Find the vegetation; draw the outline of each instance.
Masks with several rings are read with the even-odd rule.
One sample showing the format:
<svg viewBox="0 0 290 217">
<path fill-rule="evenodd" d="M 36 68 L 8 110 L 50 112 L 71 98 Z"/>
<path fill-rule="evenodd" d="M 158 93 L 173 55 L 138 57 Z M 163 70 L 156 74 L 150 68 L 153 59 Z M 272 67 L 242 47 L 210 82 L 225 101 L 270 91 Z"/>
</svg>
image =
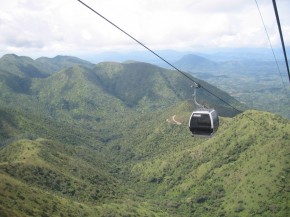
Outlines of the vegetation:
<svg viewBox="0 0 290 217">
<path fill-rule="evenodd" d="M 204 80 L 217 87 L 229 93 L 240 101 L 246 103 L 251 108 L 260 109 L 273 112 L 289 119 L 290 117 L 290 99 L 289 101 L 290 89 L 288 83 L 287 73 L 284 61 L 273 62 L 273 58 L 267 59 L 261 58 L 262 52 L 258 55 L 248 56 L 243 60 L 243 58 L 231 57 L 238 60 L 230 61 L 215 62 L 195 55 L 187 55 L 176 62 L 176 66 L 199 78 Z"/>
<path fill-rule="evenodd" d="M 289 120 L 267 112 L 248 110 L 239 114 L 211 97 L 203 104 L 214 105 L 222 115 L 218 132 L 211 138 L 191 137 L 187 127 L 188 118 L 192 110 L 192 104 L 189 100 L 192 91 L 190 84 L 175 72 L 144 63 L 101 63 L 95 66 L 78 60 L 79 65 L 53 72 L 53 62 L 57 67 L 66 66 L 67 61 L 76 60 L 68 57 L 46 58 L 39 60 L 8 55 L 0 59 L 0 89 L 0 216 L 244 216 L 288 216 L 290 212 L 289 181 L 290 164 L 289 160 L 290 124 Z M 227 94 L 204 82 L 199 81 L 207 88 L 238 106 L 243 106 Z M 34 73 L 23 72 L 23 62 L 35 65 Z M 178 125 L 171 119 L 174 115 L 182 125 Z M 199 95 L 202 100 L 207 92 L 201 90 Z M 30 81 L 23 85 L 19 80 Z"/>
</svg>

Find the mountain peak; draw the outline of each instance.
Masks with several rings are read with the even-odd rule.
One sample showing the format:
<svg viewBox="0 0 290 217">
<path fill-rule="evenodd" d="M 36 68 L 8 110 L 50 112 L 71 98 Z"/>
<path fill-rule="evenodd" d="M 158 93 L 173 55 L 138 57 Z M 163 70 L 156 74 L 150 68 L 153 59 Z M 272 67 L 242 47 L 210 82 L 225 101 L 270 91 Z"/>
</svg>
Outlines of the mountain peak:
<svg viewBox="0 0 290 217">
<path fill-rule="evenodd" d="M 93 68 L 95 65 L 87 61 L 77 58 L 78 57 L 66 56 L 59 55 L 52 58 L 45 57 L 41 57 L 37 59 L 36 58 L 36 62 L 40 63 L 45 66 L 49 74 L 52 74 L 57 72 L 60 70 L 69 68 L 73 66 L 80 65 L 81 65 L 85 66 L 89 68 Z"/>
<path fill-rule="evenodd" d="M 10 74 L 13 74 L 19 77 L 25 78 L 42 77 L 46 77 L 47 75 L 45 68 L 41 65 L 31 58 L 26 56 L 19 56 L 15 54 L 5 54 L 0 60 L 0 70 L 2 70 Z"/>
<path fill-rule="evenodd" d="M 5 54 L 5 56 L 4 54 L 0 60 L 5 61 L 25 61 L 31 62 L 35 61 L 31 58 L 26 56 L 19 56 L 15 54 Z"/>
<path fill-rule="evenodd" d="M 215 62 L 203 57 L 193 54 L 188 54 L 183 57 L 178 61 L 174 64 L 177 66 L 183 69 L 188 71 L 201 70 L 209 71 L 216 70 L 216 69 L 218 66 L 219 65 Z"/>
</svg>

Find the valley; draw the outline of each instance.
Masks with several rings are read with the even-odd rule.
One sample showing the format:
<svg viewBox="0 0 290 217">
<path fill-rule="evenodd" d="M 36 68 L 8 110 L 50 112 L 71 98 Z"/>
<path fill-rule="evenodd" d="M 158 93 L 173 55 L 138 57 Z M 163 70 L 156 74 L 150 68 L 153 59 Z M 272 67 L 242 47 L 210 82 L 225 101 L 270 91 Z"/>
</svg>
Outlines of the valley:
<svg viewBox="0 0 290 217">
<path fill-rule="evenodd" d="M 249 109 L 225 91 L 214 86 L 200 77 L 196 78 L 203 87 L 213 92 L 241 111 L 237 111 L 220 101 L 201 88 L 198 93 L 199 103 L 216 108 L 220 116 L 220 128 L 212 138 L 191 137 L 187 125 L 189 116 L 194 108 L 192 100 L 192 91 L 190 82 L 174 71 L 144 62 L 103 62 L 96 65 L 74 57 L 59 56 L 54 58 L 33 59 L 14 55 L 5 55 L 0 61 L 0 216 L 165 216 L 287 216 L 290 212 L 290 174 L 290 122 L 282 116 L 268 112 Z M 286 111 L 283 103 L 281 111 Z"/>
<path fill-rule="evenodd" d="M 246 59 L 215 61 L 192 54 L 188 54 L 175 63 L 181 69 L 191 74 L 196 77 L 206 81 L 211 84 L 229 93 L 241 102 L 245 103 L 250 108 L 268 111 L 281 115 L 289 119 L 290 109 L 290 102 L 289 98 L 290 92 L 289 84 L 284 61 L 277 61 L 277 63 L 273 60 L 255 55 L 247 57 L 252 59 Z M 217 56 L 211 58 L 218 60 Z"/>
</svg>

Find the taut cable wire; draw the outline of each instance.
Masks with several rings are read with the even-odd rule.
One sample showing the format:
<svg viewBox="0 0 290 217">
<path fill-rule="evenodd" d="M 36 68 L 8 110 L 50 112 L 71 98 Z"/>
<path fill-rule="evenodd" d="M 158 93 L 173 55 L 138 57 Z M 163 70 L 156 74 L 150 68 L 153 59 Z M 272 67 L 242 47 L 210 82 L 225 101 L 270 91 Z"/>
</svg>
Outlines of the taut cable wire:
<svg viewBox="0 0 290 217">
<path fill-rule="evenodd" d="M 180 73 L 188 79 L 196 84 L 197 84 L 210 94 L 215 97 L 217 98 L 224 103 L 229 106 L 233 109 L 240 113 L 244 112 L 243 111 L 239 109 L 236 108 L 226 101 L 211 91 L 202 86 L 197 82 L 190 76 L 184 72 L 180 70 L 172 64 L 159 55 L 144 44 L 138 40 L 130 34 L 124 30 L 108 19 L 92 8 L 80 0 L 78 0 L 79 2 L 92 11 L 106 21 L 125 34 L 139 44 L 156 56 L 163 61 Z"/>
<path fill-rule="evenodd" d="M 257 0 L 255 0 L 257 8 L 259 12 L 260 17 L 263 24 L 264 28 L 265 31 L 271 48 L 274 59 L 280 76 L 281 81 L 283 85 L 284 90 L 287 98 L 288 98 L 288 99 L 290 103 L 290 97 L 287 93 L 287 90 L 284 82 L 283 79 L 282 75 L 278 62 L 273 48 L 270 37 L 267 30 L 263 17 L 258 3 Z"/>
<path fill-rule="evenodd" d="M 290 83 L 290 74 L 288 62 L 287 55 L 284 42 L 281 26 L 278 12 L 276 2 L 275 0 L 272 0 L 275 13 L 276 18 L 279 31 L 281 42 L 283 50 L 285 61 L 287 69 L 289 81 Z"/>
</svg>

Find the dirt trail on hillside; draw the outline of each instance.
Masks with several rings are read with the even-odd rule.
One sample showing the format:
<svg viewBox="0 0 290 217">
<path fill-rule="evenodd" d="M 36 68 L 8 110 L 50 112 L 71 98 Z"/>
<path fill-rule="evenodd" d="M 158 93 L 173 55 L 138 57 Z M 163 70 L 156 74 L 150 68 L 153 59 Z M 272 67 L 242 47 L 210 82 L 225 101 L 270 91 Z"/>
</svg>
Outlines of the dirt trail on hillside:
<svg viewBox="0 0 290 217">
<path fill-rule="evenodd" d="M 179 125 L 181 125 L 183 124 L 179 121 L 177 116 L 175 115 L 174 114 L 171 118 L 166 120 L 168 123 Z"/>
</svg>

